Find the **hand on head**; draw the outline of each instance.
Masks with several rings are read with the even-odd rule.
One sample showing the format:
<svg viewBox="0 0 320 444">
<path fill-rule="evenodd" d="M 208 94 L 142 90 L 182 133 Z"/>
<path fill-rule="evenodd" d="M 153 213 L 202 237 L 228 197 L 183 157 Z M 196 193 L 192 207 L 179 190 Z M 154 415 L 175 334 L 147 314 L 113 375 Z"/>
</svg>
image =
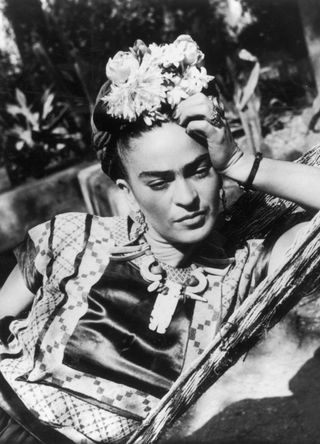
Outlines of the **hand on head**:
<svg viewBox="0 0 320 444">
<path fill-rule="evenodd" d="M 216 106 L 213 102 L 212 98 L 207 97 L 202 93 L 198 93 L 180 102 L 175 111 L 174 116 L 179 124 L 186 128 L 186 133 L 200 143 L 205 145 L 208 149 L 213 167 L 219 172 L 224 170 L 229 164 L 233 157 L 239 150 L 234 140 L 229 127 L 226 121 L 222 116 L 220 110 L 216 110 Z"/>
</svg>

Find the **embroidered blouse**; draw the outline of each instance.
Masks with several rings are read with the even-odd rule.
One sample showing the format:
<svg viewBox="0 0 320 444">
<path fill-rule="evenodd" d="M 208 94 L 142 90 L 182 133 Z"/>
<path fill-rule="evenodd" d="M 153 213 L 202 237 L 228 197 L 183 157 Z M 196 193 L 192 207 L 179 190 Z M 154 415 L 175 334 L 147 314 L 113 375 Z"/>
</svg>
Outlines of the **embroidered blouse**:
<svg viewBox="0 0 320 444">
<path fill-rule="evenodd" d="M 27 286 L 36 295 L 31 308 L 26 317 L 15 319 L 10 326 L 11 334 L 7 343 L 0 344 L 0 370 L 27 407 L 43 421 L 54 426 L 71 427 L 93 440 L 100 442 L 107 439 L 113 414 L 126 418 L 126 427 L 134 429 L 138 421 L 145 417 L 167 391 L 180 374 L 205 348 L 217 332 L 221 325 L 264 276 L 266 270 L 262 265 L 266 250 L 261 239 L 249 240 L 228 259 L 220 247 L 215 246 L 214 259 L 210 258 L 210 245 L 207 244 L 207 252 L 200 252 L 196 263 L 220 268 L 221 272 L 208 276 L 209 283 L 205 296 L 209 303 L 189 301 L 179 302 L 171 323 L 165 335 L 158 334 L 147 328 L 156 295 L 147 291 L 148 283 L 144 281 L 134 261 L 114 262 L 110 251 L 138 241 L 139 235 L 137 228 L 129 219 L 119 217 L 107 218 L 78 213 L 65 213 L 57 216 L 50 221 L 39 225 L 29 231 L 24 241 L 15 252 Z"/>
</svg>

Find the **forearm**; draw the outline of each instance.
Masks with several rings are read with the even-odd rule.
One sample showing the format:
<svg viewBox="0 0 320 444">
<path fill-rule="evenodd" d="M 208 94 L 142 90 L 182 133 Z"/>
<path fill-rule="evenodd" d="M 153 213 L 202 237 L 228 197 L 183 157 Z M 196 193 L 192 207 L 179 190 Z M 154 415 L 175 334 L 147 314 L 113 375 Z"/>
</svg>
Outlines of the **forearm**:
<svg viewBox="0 0 320 444">
<path fill-rule="evenodd" d="M 253 182 L 253 188 L 264 192 L 290 200 L 302 206 L 316 209 L 320 209 L 320 169 L 311 166 L 285 161 L 263 158 Z M 225 176 L 241 183 L 245 183 L 250 173 L 254 160 L 254 155 L 248 154 L 244 154 L 238 161 L 224 172 Z"/>
<path fill-rule="evenodd" d="M 26 287 L 22 275 L 17 265 L 11 273 L 1 289 L 0 294 L 0 319 L 7 316 L 17 316 L 31 304 L 35 295 L 29 291 Z"/>
</svg>

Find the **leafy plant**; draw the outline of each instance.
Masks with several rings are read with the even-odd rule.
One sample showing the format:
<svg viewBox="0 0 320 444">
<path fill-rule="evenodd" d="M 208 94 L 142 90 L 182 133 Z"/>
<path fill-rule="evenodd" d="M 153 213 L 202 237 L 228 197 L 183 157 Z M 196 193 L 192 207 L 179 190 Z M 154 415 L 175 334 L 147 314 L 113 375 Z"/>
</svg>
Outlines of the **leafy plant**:
<svg viewBox="0 0 320 444">
<path fill-rule="evenodd" d="M 13 182 L 19 182 L 29 175 L 36 177 L 42 177 L 45 171 L 45 168 L 49 166 L 53 167 L 64 159 L 77 154 L 83 147 L 82 136 L 80 132 L 72 130 L 70 123 L 71 117 L 69 111 L 68 106 L 58 101 L 54 94 L 50 89 L 46 89 L 37 105 L 32 105 L 28 103 L 26 96 L 18 87 L 15 91 L 16 103 L 7 105 L 6 110 L 12 120 L 12 125 L 8 132 L 8 146 L 5 157 L 6 162 L 9 174 Z"/>
</svg>

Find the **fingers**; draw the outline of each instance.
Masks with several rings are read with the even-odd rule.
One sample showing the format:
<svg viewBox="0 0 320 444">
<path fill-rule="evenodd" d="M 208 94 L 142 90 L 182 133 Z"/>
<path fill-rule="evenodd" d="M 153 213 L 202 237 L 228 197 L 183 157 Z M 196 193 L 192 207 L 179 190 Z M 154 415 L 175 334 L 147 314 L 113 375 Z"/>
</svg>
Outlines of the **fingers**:
<svg viewBox="0 0 320 444">
<path fill-rule="evenodd" d="M 215 125 L 219 127 L 224 126 L 224 122 L 221 118 L 221 114 L 217 111 L 212 99 L 208 98 L 203 93 L 198 93 L 184 100 L 177 106 L 174 116 L 177 120 L 180 125 L 187 127 L 187 126 L 191 120 L 205 120 L 210 121 L 211 125 Z"/>
<path fill-rule="evenodd" d="M 205 104 L 201 103 L 203 104 L 198 104 L 194 106 L 189 106 L 180 112 L 178 116 L 177 115 L 177 120 L 180 126 L 187 127 L 188 123 L 193 120 L 209 120 L 210 111 L 209 107 Z"/>
<path fill-rule="evenodd" d="M 202 93 L 196 93 L 186 99 L 181 101 L 177 106 L 177 108 L 181 107 L 182 109 L 184 106 L 195 105 L 201 103 L 205 100 L 209 100 L 207 99 L 209 98 Z"/>
<path fill-rule="evenodd" d="M 179 124 L 183 125 L 189 116 L 204 116 L 210 112 L 210 105 L 209 100 L 203 93 L 198 93 L 180 102 L 176 109 L 174 114 L 175 118 L 179 121 Z"/>
<path fill-rule="evenodd" d="M 202 93 L 197 93 L 183 100 L 178 104 L 176 108 L 178 111 L 182 111 L 185 108 L 191 106 L 196 106 L 199 104 L 206 103 L 204 102 L 208 101 L 208 97 L 206 96 Z"/>
<path fill-rule="evenodd" d="M 186 130 L 187 134 L 191 136 L 195 136 L 206 139 L 206 140 L 214 142 L 218 144 L 224 140 L 225 134 L 225 128 L 219 128 L 215 127 L 207 120 L 191 120 L 187 125 Z"/>
</svg>

